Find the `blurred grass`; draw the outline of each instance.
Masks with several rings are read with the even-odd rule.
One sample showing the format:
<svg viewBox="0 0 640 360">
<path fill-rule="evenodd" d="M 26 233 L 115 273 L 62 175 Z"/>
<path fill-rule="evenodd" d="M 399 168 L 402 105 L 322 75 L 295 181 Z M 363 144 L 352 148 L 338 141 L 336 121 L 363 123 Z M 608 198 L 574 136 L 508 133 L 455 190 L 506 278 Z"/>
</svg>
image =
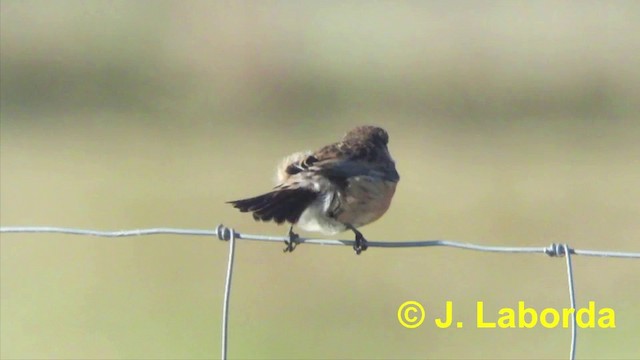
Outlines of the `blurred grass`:
<svg viewBox="0 0 640 360">
<path fill-rule="evenodd" d="M 275 163 L 285 154 L 335 141 L 354 124 L 373 123 L 386 127 L 402 179 L 388 215 L 362 230 L 371 240 L 413 240 L 441 238 L 487 244 L 540 246 L 563 241 L 577 248 L 637 251 L 640 229 L 639 102 L 640 8 L 636 2 L 428 2 L 385 3 L 197 2 L 158 2 L 152 7 L 132 2 L 0 2 L 0 220 L 2 225 L 49 225 L 104 229 L 142 228 L 156 226 L 212 228 L 221 222 L 247 233 L 283 234 L 286 228 L 258 223 L 226 206 L 224 201 L 269 190 Z M 427 325 L 411 332 L 397 325 L 396 309 L 404 301 L 414 299 L 437 312 L 451 299 L 467 324 L 473 319 L 474 302 L 481 300 L 492 309 L 516 305 L 520 299 L 537 308 L 566 306 L 568 299 L 563 262 L 538 256 L 484 254 L 446 249 L 371 250 L 359 258 L 344 248 L 302 246 L 289 257 L 270 244 L 240 243 L 231 305 L 230 354 L 233 358 L 556 358 L 567 356 L 570 332 L 563 330 L 437 330 Z M 219 356 L 220 311 L 227 247 L 215 239 L 164 237 L 108 239 L 45 235 L 3 235 L 0 244 L 0 357 L 5 358 L 210 358 Z M 636 279 L 640 272 L 639 261 L 575 258 L 577 302 L 615 308 L 619 320 L 616 330 L 579 330 L 578 356 L 588 358 L 636 358 L 635 338 L 640 331 Z"/>
</svg>

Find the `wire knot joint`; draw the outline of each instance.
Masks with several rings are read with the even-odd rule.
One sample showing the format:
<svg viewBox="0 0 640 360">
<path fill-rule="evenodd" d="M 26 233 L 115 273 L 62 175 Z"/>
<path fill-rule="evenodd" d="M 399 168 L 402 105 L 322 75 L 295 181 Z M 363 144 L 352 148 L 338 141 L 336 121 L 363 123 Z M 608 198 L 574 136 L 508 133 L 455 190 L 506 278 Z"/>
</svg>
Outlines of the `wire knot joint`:
<svg viewBox="0 0 640 360">
<path fill-rule="evenodd" d="M 223 225 L 224 224 L 219 224 L 216 228 L 216 234 L 220 240 L 225 241 L 229 241 L 233 235 L 234 238 L 237 237 L 237 234 L 233 228 L 229 228 Z"/>
<path fill-rule="evenodd" d="M 569 253 L 573 254 L 573 249 L 569 248 L 567 244 L 561 244 L 553 243 L 547 247 L 544 252 L 549 256 L 552 257 L 562 257 L 566 255 L 565 252 L 565 246 Z"/>
</svg>

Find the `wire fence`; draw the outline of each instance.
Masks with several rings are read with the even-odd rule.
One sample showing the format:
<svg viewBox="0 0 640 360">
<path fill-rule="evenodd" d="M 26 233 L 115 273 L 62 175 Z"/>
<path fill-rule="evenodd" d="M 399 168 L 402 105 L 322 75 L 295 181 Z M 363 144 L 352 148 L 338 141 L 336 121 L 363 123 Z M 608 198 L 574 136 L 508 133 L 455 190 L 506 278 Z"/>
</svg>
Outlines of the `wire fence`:
<svg viewBox="0 0 640 360">
<path fill-rule="evenodd" d="M 229 252 L 223 303 L 222 324 L 222 335 L 221 358 L 226 360 L 228 352 L 228 331 L 229 309 L 235 253 L 236 240 L 263 241 L 282 243 L 289 240 L 287 236 L 270 236 L 246 234 L 238 232 L 221 224 L 214 230 L 166 228 L 158 228 L 110 231 L 104 231 L 57 227 L 0 227 L 0 233 L 57 233 L 77 235 L 105 237 L 128 237 L 150 235 L 179 235 L 202 236 L 215 236 L 221 240 L 229 242 Z M 636 259 L 640 259 L 640 252 L 628 252 L 606 251 L 573 249 L 567 244 L 559 244 L 553 243 L 545 247 L 523 247 L 489 246 L 446 240 L 431 240 L 427 241 L 381 242 L 368 241 L 368 247 L 393 248 L 424 247 L 440 246 L 484 252 L 515 253 L 534 253 L 543 254 L 553 257 L 565 257 L 566 262 L 570 308 L 574 310 L 571 314 L 571 341 L 569 359 L 575 359 L 577 337 L 576 304 L 572 264 L 571 259 L 572 255 Z M 347 240 L 339 240 L 304 238 L 299 237 L 296 241 L 301 244 L 345 246 L 353 246 L 355 241 Z"/>
</svg>

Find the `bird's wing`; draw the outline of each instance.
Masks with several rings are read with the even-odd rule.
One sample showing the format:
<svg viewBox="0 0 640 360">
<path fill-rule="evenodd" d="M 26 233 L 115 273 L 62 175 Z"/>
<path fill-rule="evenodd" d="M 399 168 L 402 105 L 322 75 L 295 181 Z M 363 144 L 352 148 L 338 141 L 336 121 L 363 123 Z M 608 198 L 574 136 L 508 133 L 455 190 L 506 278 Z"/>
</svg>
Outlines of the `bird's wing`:
<svg viewBox="0 0 640 360">
<path fill-rule="evenodd" d="M 359 176 L 372 176 L 384 178 L 386 180 L 395 182 L 399 180 L 399 176 L 395 168 L 395 164 L 388 156 L 388 152 L 383 155 L 369 148 L 360 148 L 355 152 L 351 149 L 342 147 L 338 144 L 333 144 L 320 150 L 313 155 L 316 161 L 312 162 L 309 171 L 313 171 L 328 177 L 328 178 L 346 181 L 349 178 Z"/>
</svg>

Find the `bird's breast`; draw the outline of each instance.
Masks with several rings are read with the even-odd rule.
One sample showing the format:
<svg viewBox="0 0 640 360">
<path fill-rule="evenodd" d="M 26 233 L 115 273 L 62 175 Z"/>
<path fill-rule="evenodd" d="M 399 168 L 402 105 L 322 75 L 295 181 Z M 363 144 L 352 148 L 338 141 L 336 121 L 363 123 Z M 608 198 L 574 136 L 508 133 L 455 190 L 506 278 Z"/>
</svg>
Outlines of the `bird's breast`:
<svg viewBox="0 0 640 360">
<path fill-rule="evenodd" d="M 336 218 L 339 222 L 353 225 L 355 227 L 359 227 L 370 223 L 380 218 L 388 209 L 395 192 L 397 183 L 385 180 L 378 177 L 362 176 L 350 178 L 347 187 L 338 195 L 341 197 L 339 208 L 336 214 Z"/>
</svg>

